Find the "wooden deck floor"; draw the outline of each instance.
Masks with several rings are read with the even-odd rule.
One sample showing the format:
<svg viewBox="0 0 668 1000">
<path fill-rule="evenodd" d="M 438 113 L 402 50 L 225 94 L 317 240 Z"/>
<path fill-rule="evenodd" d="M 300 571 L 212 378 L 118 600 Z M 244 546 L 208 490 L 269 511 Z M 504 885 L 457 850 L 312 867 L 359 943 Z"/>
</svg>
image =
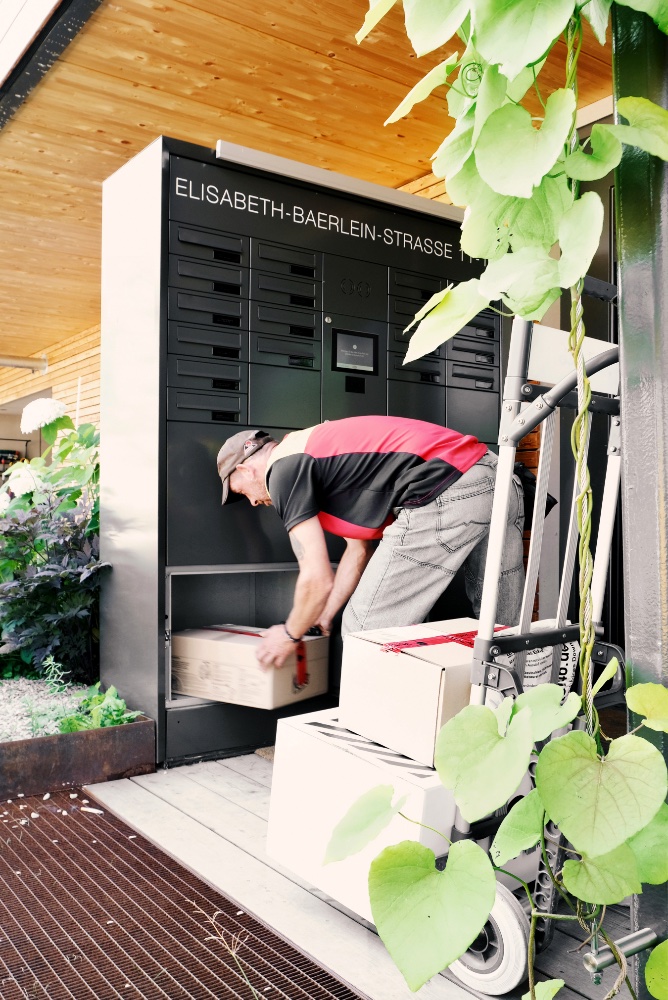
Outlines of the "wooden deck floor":
<svg viewBox="0 0 668 1000">
<path fill-rule="evenodd" d="M 211 885 L 218 888 L 370 1000 L 404 1000 L 416 996 L 423 1000 L 465 1000 L 474 994 L 446 976 L 438 976 L 415 994 L 410 992 L 374 931 L 266 856 L 265 842 L 273 764 L 256 754 L 195 764 L 136 778 L 89 786 L 86 791 L 107 809 Z M 539 978 L 563 978 L 570 986 L 559 994 L 559 1000 L 593 1000 L 603 997 L 614 981 L 614 970 L 607 969 L 601 986 L 594 986 L 582 965 L 581 955 L 573 953 L 584 935 L 570 928 L 564 933 L 561 925 L 550 948 L 536 960 Z M 617 907 L 606 924 L 616 939 L 629 931 L 628 909 Z M 509 1000 L 519 1000 L 526 991 L 526 986 L 508 995 Z M 625 986 L 618 997 L 627 1000 L 631 997 Z"/>
</svg>

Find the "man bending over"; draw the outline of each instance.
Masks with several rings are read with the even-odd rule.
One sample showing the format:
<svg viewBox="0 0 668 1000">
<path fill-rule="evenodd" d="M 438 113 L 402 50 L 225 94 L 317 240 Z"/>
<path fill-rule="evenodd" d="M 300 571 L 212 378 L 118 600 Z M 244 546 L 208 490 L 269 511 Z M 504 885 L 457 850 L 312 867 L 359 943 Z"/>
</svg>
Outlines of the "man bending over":
<svg viewBox="0 0 668 1000">
<path fill-rule="evenodd" d="M 341 633 L 421 623 L 464 562 L 466 590 L 478 617 L 498 458 L 474 437 L 418 420 L 386 416 L 360 416 L 331 421 L 287 434 L 280 443 L 258 429 L 233 435 L 219 451 L 217 463 L 223 486 L 223 503 L 245 497 L 254 505 L 273 505 L 284 523 L 300 568 L 292 608 L 285 624 L 267 630 L 257 654 L 263 666 L 281 667 L 304 633 L 316 624 L 328 635 L 335 614 L 346 604 Z M 518 621 L 524 577 L 522 557 L 523 501 L 521 485 L 513 479 L 498 600 L 497 621 L 510 626 Z M 325 542 L 325 530 L 346 539 L 346 548 L 334 575 Z"/>
</svg>

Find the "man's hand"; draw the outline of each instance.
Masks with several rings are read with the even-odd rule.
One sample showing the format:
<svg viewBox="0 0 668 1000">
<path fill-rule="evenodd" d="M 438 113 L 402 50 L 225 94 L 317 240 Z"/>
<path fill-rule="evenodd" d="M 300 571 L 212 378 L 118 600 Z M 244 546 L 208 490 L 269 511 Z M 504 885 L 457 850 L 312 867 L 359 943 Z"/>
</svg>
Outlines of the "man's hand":
<svg viewBox="0 0 668 1000">
<path fill-rule="evenodd" d="M 289 657 L 295 651 L 296 645 L 287 635 L 283 625 L 275 625 L 263 633 L 262 641 L 256 653 L 257 658 L 262 668 L 266 670 L 273 667 L 281 668 Z"/>
</svg>

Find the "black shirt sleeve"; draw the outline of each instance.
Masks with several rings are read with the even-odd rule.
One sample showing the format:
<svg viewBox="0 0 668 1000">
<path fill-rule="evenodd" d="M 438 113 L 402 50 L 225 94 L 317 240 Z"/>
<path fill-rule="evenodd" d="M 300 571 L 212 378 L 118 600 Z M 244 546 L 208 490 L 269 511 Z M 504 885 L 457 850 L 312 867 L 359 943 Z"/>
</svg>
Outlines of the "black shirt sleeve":
<svg viewBox="0 0 668 1000">
<path fill-rule="evenodd" d="M 289 531 L 298 524 L 317 515 L 320 509 L 317 498 L 318 492 L 316 461 L 310 456 L 302 453 L 278 458 L 270 467 L 267 477 L 267 487 L 274 507 Z"/>
</svg>

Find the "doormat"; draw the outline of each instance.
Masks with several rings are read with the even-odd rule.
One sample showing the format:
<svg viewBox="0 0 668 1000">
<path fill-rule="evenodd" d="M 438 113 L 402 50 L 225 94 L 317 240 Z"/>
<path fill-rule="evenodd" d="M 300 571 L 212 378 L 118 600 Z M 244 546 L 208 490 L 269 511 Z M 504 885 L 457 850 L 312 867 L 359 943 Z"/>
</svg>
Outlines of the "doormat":
<svg viewBox="0 0 668 1000">
<path fill-rule="evenodd" d="M 99 1000 L 142 998 L 149 1000 L 258 1000 L 280 1000 L 360 1000 L 360 996 L 222 894 L 218 893 L 75 788 L 42 797 L 18 797 L 0 805 L 0 997 L 4 1000 Z"/>
</svg>

